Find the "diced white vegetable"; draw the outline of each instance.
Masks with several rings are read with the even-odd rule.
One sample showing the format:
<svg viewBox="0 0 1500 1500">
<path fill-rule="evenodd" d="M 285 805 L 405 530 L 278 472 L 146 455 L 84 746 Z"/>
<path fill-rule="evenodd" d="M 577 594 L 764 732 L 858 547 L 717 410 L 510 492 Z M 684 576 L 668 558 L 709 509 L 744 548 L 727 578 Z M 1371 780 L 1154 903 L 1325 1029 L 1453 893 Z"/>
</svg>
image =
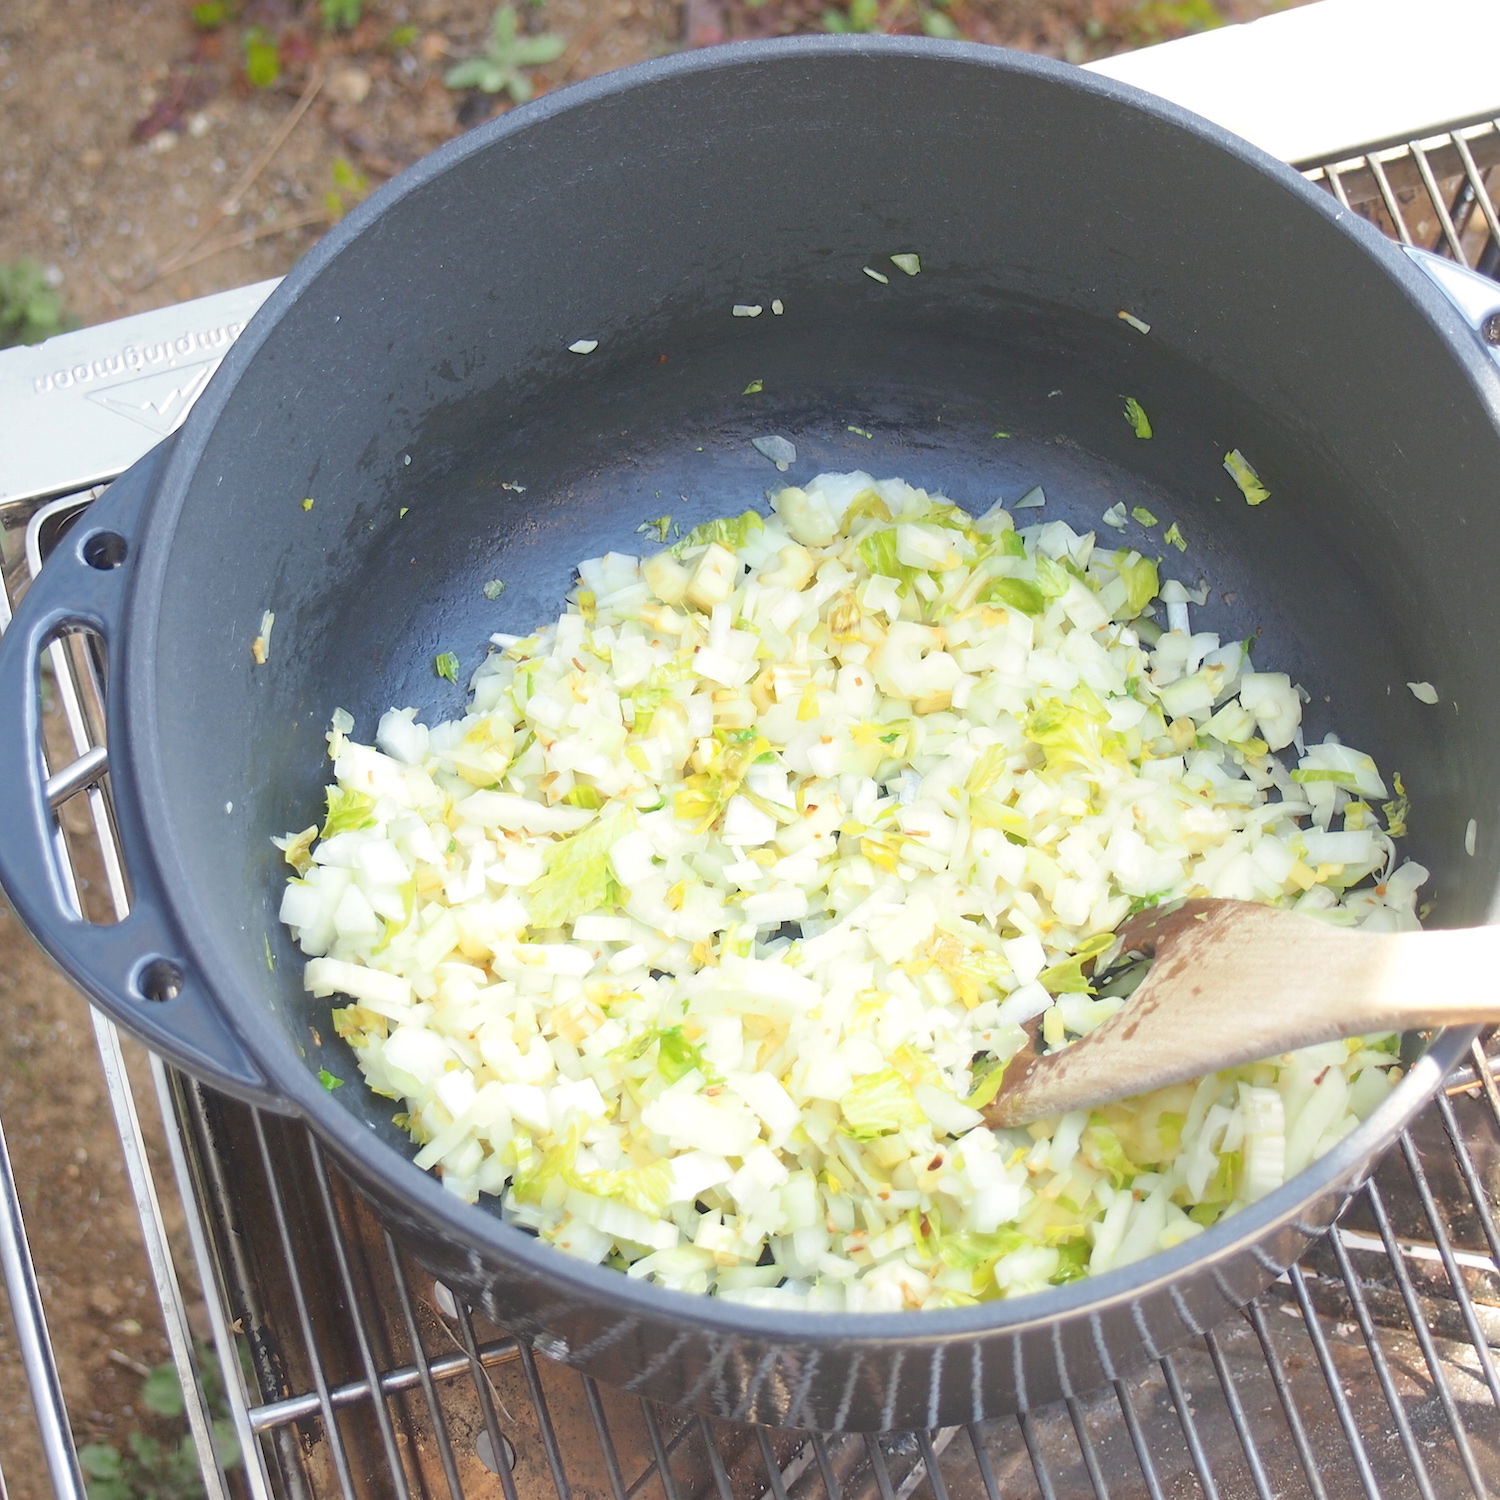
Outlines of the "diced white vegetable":
<svg viewBox="0 0 1500 1500">
<path fill-rule="evenodd" d="M 738 570 L 738 563 L 733 553 L 718 543 L 711 543 L 698 562 L 686 590 L 686 601 L 707 612 L 728 598 L 733 591 Z"/>
<path fill-rule="evenodd" d="M 328 738 L 335 776 L 320 823 L 278 842 L 292 867 L 280 913 L 309 959 L 304 975 L 375 1090 L 399 1099 L 417 1154 L 461 1200 L 501 1196 L 503 1216 L 589 1262 L 618 1258 L 638 1277 L 769 1306 L 856 1311 L 1028 1294 L 1073 1271 L 1083 1245 L 1093 1271 L 1127 1263 L 1202 1231 L 1184 1208 L 1239 1209 L 1324 1152 L 1388 1092 L 1395 1056 L 1377 1038 L 1275 1060 L 1246 1083 L 1218 1078 L 1171 1092 L 1138 1126 L 1088 1112 L 998 1135 L 983 1125 L 984 1068 L 1013 1058 L 1033 1030 L 1046 1048 L 1083 1038 L 1123 1004 L 1088 993 L 1076 954 L 1094 954 L 1133 907 L 1198 892 L 1282 902 L 1376 930 L 1410 929 L 1426 871 L 1391 855 L 1407 803 L 1365 753 L 1334 740 L 1304 744 L 1301 690 L 1284 673 L 1245 673 L 1246 646 L 1192 626 L 1208 583 L 1159 582 L 1155 564 L 1056 521 L 1025 526 L 998 504 L 977 519 L 903 480 L 856 472 L 821 475 L 669 542 L 670 516 L 643 525 L 655 555 L 586 558 L 568 611 L 530 636 L 496 635 L 464 717 L 430 727 L 393 708 L 363 745 L 340 710 Z M 784 468 L 796 446 L 773 435 L 754 446 Z M 1156 1139 L 1169 1116 L 1183 1120 L 1175 1153 Z M 977 1244 L 1000 1232 L 1007 1253 L 975 1260 Z M 1295 744 L 1295 771 L 1266 753 Z M 1046 502 L 1038 489 L 1015 504 L 1022 515 Z M 1102 522 L 1127 525 L 1123 501 Z"/>
</svg>

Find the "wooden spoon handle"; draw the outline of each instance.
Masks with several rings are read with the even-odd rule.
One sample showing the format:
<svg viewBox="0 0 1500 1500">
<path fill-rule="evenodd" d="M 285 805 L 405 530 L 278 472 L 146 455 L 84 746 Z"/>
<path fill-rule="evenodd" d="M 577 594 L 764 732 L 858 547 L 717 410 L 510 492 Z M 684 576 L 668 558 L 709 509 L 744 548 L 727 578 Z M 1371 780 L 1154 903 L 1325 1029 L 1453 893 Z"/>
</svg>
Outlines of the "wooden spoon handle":
<svg viewBox="0 0 1500 1500">
<path fill-rule="evenodd" d="M 1056 1055 L 1015 1059 L 985 1117 L 993 1125 L 1010 1125 L 1147 1091 L 1336 1038 L 1395 1030 L 1419 1030 L 1500 1019 L 1500 1000 L 1484 981 L 1500 955 L 1500 932 L 1485 928 L 1375 934 L 1341 928 L 1282 909 L 1231 901 L 1201 900 L 1164 915 L 1153 914 L 1123 932 L 1129 946 L 1157 954 L 1147 978 L 1123 1008 L 1094 1032 Z"/>
<path fill-rule="evenodd" d="M 1211 1014 L 1221 1025 L 1226 1011 L 1238 1021 L 1241 1006 L 1269 1025 L 1320 1028 L 1348 1024 L 1351 1030 L 1329 1032 L 1323 1037 L 1494 1020 L 1500 1003 L 1478 980 L 1500 959 L 1500 927 L 1380 933 L 1336 926 L 1311 916 L 1262 904 L 1209 898 L 1187 901 L 1174 910 L 1145 912 L 1119 930 L 1125 948 L 1158 956 L 1149 976 L 1153 989 L 1171 986 L 1176 1010 L 1179 990 L 1212 992 L 1217 1001 Z M 1289 1040 L 1287 1047 L 1312 1044 Z"/>
</svg>

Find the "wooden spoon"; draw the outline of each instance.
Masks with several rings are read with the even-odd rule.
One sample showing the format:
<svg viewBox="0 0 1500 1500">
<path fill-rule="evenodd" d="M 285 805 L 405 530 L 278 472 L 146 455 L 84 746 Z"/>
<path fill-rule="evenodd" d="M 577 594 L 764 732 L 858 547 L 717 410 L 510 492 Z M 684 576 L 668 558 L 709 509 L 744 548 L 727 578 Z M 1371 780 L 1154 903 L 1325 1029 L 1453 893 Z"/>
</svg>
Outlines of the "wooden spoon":
<svg viewBox="0 0 1500 1500">
<path fill-rule="evenodd" d="M 1500 1020 L 1500 1002 L 1487 981 L 1500 946 L 1494 928 L 1375 933 L 1342 928 L 1284 909 L 1226 899 L 1191 899 L 1176 907 L 1143 911 L 1119 930 L 1126 949 L 1155 957 L 1147 976 L 1121 1010 L 1088 1035 L 1059 1052 L 1041 1056 L 1029 1048 L 1008 1062 L 1000 1091 L 984 1112 L 990 1126 L 1010 1126 L 1135 1095 L 1332 1039 L 1396 1030 L 1419 1030 Z"/>
</svg>

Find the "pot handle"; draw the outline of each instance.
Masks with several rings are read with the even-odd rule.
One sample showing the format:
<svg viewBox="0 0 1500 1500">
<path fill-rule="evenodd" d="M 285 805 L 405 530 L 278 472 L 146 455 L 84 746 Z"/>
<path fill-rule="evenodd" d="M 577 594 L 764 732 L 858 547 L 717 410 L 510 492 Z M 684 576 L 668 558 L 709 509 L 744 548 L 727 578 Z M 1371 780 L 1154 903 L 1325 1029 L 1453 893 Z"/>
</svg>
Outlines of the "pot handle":
<svg viewBox="0 0 1500 1500">
<path fill-rule="evenodd" d="M 1435 253 L 1411 245 L 1404 245 L 1400 248 L 1428 278 L 1471 326 L 1491 357 L 1500 365 L 1500 282 Z"/>
<path fill-rule="evenodd" d="M 100 635 L 107 653 L 109 682 L 120 683 L 121 656 L 118 641 L 135 541 L 143 506 L 174 440 L 169 437 L 119 477 L 68 531 L 24 595 L 0 641 L 0 881 L 23 923 L 79 986 L 111 1017 L 154 1049 L 204 1082 L 256 1104 L 288 1108 L 271 1093 L 186 956 L 185 946 L 174 930 L 126 777 L 115 778 L 111 786 L 114 813 L 132 889 L 129 913 L 115 925 L 84 921 L 61 869 L 41 747 L 40 664 L 45 646 L 70 627 L 86 627 Z M 107 767 L 103 755 L 67 793 L 97 781 Z"/>
</svg>

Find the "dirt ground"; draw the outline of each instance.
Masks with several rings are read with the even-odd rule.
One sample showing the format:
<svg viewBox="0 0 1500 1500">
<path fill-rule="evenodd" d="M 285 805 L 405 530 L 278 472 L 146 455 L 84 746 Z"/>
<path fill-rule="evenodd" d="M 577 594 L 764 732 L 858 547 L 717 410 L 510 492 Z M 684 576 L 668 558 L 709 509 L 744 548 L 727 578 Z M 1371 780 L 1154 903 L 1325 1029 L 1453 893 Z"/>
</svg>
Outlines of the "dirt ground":
<svg viewBox="0 0 1500 1500">
<path fill-rule="evenodd" d="M 294 0 L 248 0 L 239 23 L 211 33 L 193 27 L 188 0 L 7 0 L 0 10 L 0 262 L 30 255 L 49 267 L 70 312 L 83 324 L 100 321 L 283 273 L 357 197 L 499 107 L 487 94 L 446 88 L 442 76 L 454 63 L 483 49 L 491 0 L 369 0 L 354 31 L 324 36 L 311 0 L 295 11 Z M 686 44 L 822 29 L 823 0 L 521 0 L 524 25 L 566 39 L 560 59 L 536 71 L 538 89 L 553 87 Z M 917 30 L 921 14 L 941 14 L 964 35 L 1080 61 L 1181 33 L 1216 10 L 1210 0 L 951 0 L 941 12 L 924 0 L 880 0 L 879 15 L 893 28 Z M 245 83 L 243 39 L 250 20 L 283 38 L 281 76 L 270 88 Z M 1248 19 L 1277 7 L 1274 0 L 1217 0 L 1224 19 Z"/>
<path fill-rule="evenodd" d="M 196 7 L 200 18 L 228 17 L 217 31 L 194 24 L 191 0 L 0 0 L 0 265 L 26 255 L 42 263 L 75 322 L 93 323 L 284 273 L 330 223 L 370 189 L 503 105 L 487 94 L 445 86 L 446 70 L 483 49 L 493 5 L 484 0 L 322 0 L 322 13 L 363 13 L 353 30 L 324 31 L 317 0 L 258 0 Z M 163 1430 L 140 1411 L 141 1374 L 167 1353 L 84 1003 L 25 936 L 14 914 L 0 905 L 0 1104 L 75 1431 L 80 1441 L 121 1441 L 132 1429 Z M 522 29 L 564 38 L 564 51 L 534 74 L 539 90 L 688 45 L 824 28 L 825 0 L 522 0 Z M 881 29 L 952 28 L 976 40 L 1024 47 L 1076 61 L 1164 39 L 1212 19 L 1247 20 L 1279 6 L 1269 0 L 1142 0 L 881 0 L 865 13 Z M 42 1500 L 48 1493 L 14 1336 L 0 1313 L 0 1467 L 14 1500 Z M 246 38 L 272 46 L 278 78 L 264 88 L 246 81 Z"/>
</svg>

